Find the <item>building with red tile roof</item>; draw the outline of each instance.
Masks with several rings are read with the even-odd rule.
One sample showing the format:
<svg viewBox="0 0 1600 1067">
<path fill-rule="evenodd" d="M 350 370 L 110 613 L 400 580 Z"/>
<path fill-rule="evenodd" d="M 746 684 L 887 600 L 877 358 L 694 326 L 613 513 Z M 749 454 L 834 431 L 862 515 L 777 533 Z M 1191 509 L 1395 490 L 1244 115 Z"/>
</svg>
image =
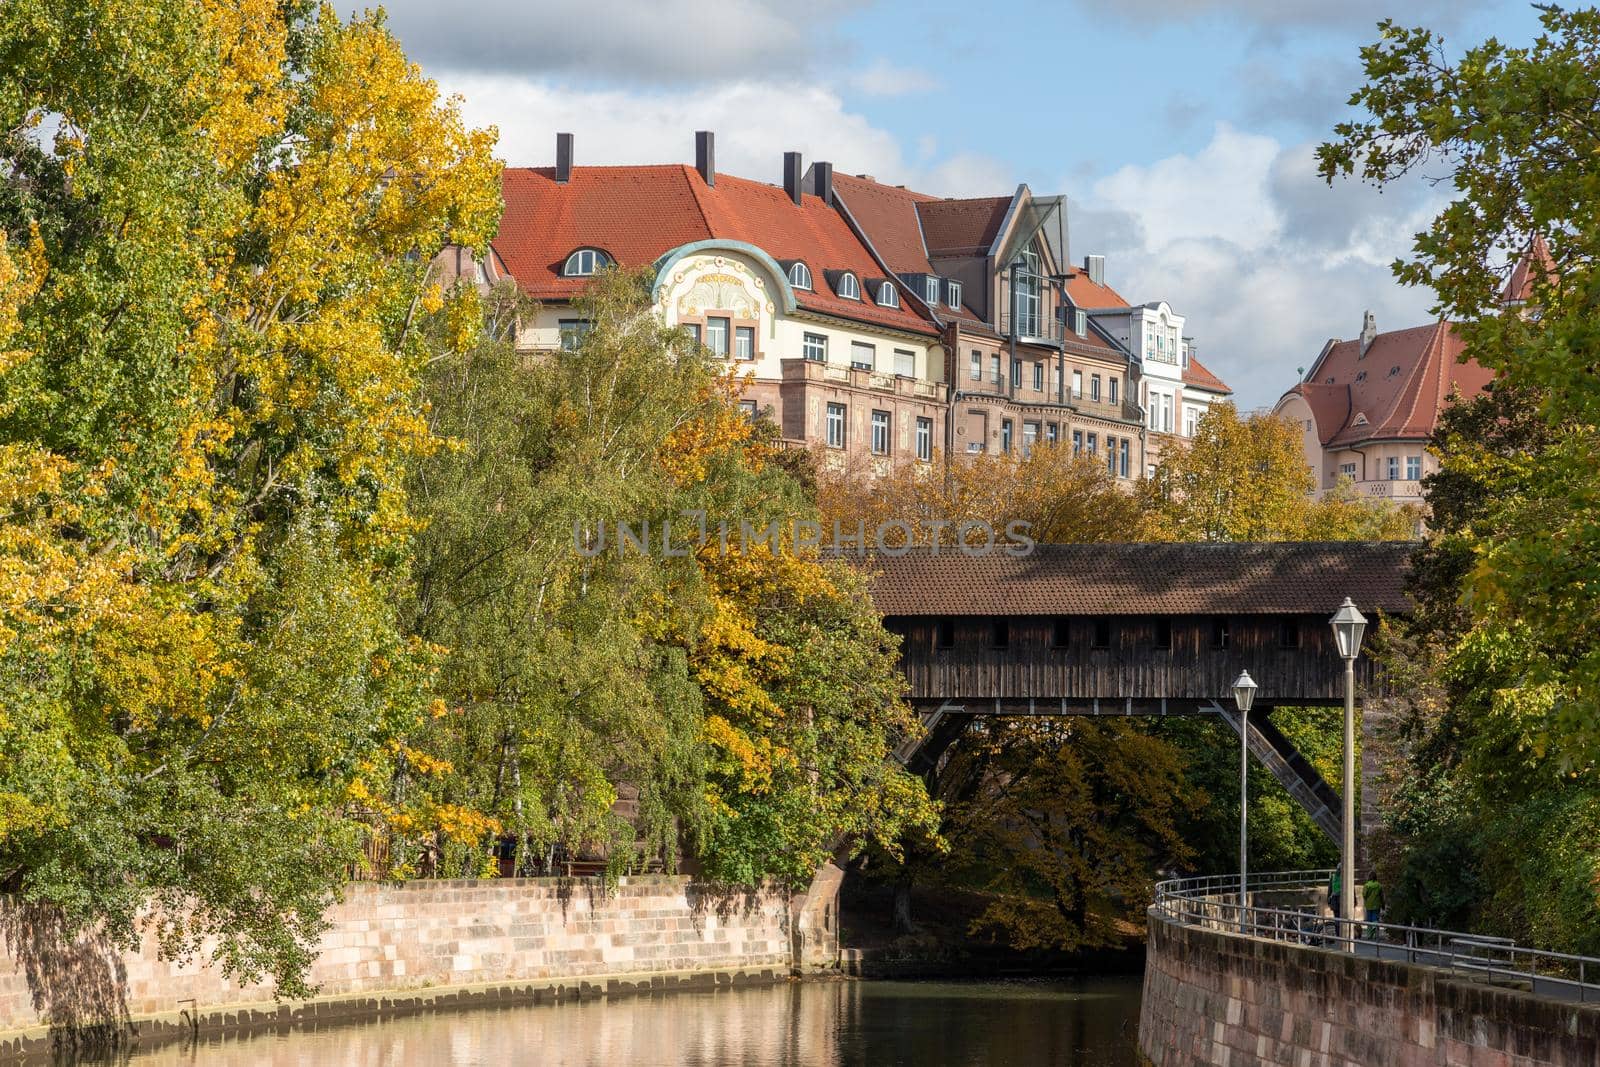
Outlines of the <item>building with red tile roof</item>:
<svg viewBox="0 0 1600 1067">
<path fill-rule="evenodd" d="M 1437 470 L 1437 461 L 1426 449 L 1436 430 L 1439 414 L 1453 399 L 1475 397 L 1493 380 L 1493 372 L 1462 357 L 1463 343 L 1451 324 L 1443 322 L 1379 333 L 1372 313 L 1367 311 L 1359 338 L 1328 341 L 1302 381 L 1283 394 L 1274 411 L 1301 426 L 1307 463 L 1316 479 L 1319 495 L 1348 479 L 1363 496 L 1414 503 L 1422 502 L 1421 479 Z"/>
<path fill-rule="evenodd" d="M 438 265 L 447 276 L 472 272 L 481 284 L 508 276 L 539 305 L 519 335 L 519 345 L 534 350 L 575 346 L 585 327 L 575 303 L 599 271 L 612 267 L 648 273 L 662 318 L 695 334 L 715 354 L 749 372 L 746 406 L 771 417 L 791 444 L 816 448 L 840 462 L 864 460 L 868 469 L 882 471 L 901 463 L 932 463 L 946 432 L 947 395 L 942 327 L 916 295 L 859 236 L 835 204 L 829 167 L 822 164 L 805 184 L 798 152 L 784 157 L 784 184 L 775 185 L 716 172 L 712 135 L 701 132 L 696 140 L 696 163 L 590 167 L 575 165 L 570 135 L 558 135 L 555 166 L 505 169 L 503 180 L 504 215 L 489 256 L 481 264 L 462 265 L 459 250 L 446 250 Z"/>
</svg>

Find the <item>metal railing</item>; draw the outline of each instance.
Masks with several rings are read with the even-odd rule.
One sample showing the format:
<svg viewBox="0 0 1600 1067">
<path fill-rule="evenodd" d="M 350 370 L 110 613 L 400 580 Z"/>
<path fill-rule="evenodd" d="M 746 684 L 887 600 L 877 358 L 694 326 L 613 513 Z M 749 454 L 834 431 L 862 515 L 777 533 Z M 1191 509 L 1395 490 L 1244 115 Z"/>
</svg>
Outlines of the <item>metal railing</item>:
<svg viewBox="0 0 1600 1067">
<path fill-rule="evenodd" d="M 1301 945 L 1347 951 L 1359 956 L 1436 967 L 1458 976 L 1526 990 L 1540 997 L 1583 1003 L 1600 1000 L 1600 958 L 1529 948 L 1502 938 L 1327 915 L 1313 893 L 1327 886 L 1332 870 L 1255 873 L 1248 880 L 1248 906 L 1240 904 L 1238 874 L 1177 879 L 1158 883 L 1151 916 L 1169 922 Z M 1270 904 L 1255 903 L 1266 896 Z"/>
<path fill-rule="evenodd" d="M 1013 321 L 1016 326 L 1016 335 L 1019 340 L 1030 341 L 1041 341 L 1048 344 L 1058 344 L 1064 339 L 1064 327 L 1054 316 L 1041 313 L 1026 312 L 1013 316 L 1008 310 L 1002 310 L 997 324 L 998 332 L 1004 336 L 1011 336 Z"/>
</svg>

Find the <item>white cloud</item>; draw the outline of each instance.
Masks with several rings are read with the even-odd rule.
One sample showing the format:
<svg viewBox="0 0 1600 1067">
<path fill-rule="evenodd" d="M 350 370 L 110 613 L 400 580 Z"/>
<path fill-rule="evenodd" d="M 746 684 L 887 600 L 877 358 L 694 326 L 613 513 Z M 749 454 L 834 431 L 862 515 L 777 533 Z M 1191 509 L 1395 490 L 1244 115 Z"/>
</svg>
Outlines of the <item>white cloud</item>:
<svg viewBox="0 0 1600 1067">
<path fill-rule="evenodd" d="M 641 84 L 698 84 L 758 74 L 768 76 L 805 70 L 826 41 L 841 0 L 820 0 L 804 7 L 777 0 L 510 0 L 476 0 L 472 3 L 440 3 L 436 0 L 386 0 L 389 24 L 411 55 L 433 69 L 563 77 L 598 82 Z M 339 5 L 347 12 L 368 5 L 347 0 Z"/>
<path fill-rule="evenodd" d="M 462 94 L 464 115 L 471 124 L 499 126 L 500 156 L 513 165 L 550 165 L 557 130 L 574 133 L 576 165 L 692 161 L 694 157 L 693 131 L 707 129 L 716 132 L 717 168 L 728 173 L 779 183 L 784 151 L 800 150 L 808 161 L 829 159 L 842 172 L 871 173 L 883 181 L 902 182 L 940 195 L 968 195 L 1008 191 L 1015 185 L 1006 168 L 989 158 L 968 154 L 940 157 L 931 153 L 909 159 L 898 138 L 846 109 L 838 95 L 818 87 L 752 82 L 646 93 L 617 90 L 576 91 L 540 81 L 492 75 L 441 76 L 441 89 Z"/>
<path fill-rule="evenodd" d="M 1193 156 L 1177 155 L 1143 167 L 1125 167 L 1094 184 L 1086 203 L 1072 205 L 1073 252 L 1108 255 L 1108 280 L 1132 302 L 1166 298 L 1186 319 L 1186 330 L 1196 336 L 1200 358 L 1233 387 L 1243 408 L 1267 406 L 1298 379 L 1297 368 L 1309 365 L 1328 338 L 1356 336 L 1364 309 L 1374 310 L 1380 329 L 1394 329 L 1428 322 L 1432 292 L 1399 287 L 1387 265 L 1409 249 L 1412 233 L 1424 227 L 1440 205 L 1439 195 L 1420 181 L 1404 183 L 1384 193 L 1346 181 L 1329 188 L 1316 174 L 1313 145 L 1283 146 L 1273 139 L 1218 125 L 1210 144 Z"/>
<path fill-rule="evenodd" d="M 919 69 L 897 66 L 884 59 L 880 58 L 868 67 L 851 75 L 848 81 L 857 91 L 867 95 L 889 97 L 929 91 L 937 87 L 938 83 L 928 72 Z"/>
</svg>

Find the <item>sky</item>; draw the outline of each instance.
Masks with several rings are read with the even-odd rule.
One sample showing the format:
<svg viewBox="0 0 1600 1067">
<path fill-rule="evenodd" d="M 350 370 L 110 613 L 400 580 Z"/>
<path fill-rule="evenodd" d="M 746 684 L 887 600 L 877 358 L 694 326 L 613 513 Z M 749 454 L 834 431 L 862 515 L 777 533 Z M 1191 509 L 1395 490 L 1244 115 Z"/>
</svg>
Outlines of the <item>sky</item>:
<svg viewBox="0 0 1600 1067">
<path fill-rule="evenodd" d="M 1512 45 L 1530 42 L 1540 28 L 1531 5 L 1503 0 L 1074 0 L 952 3 L 855 0 L 484 0 L 459 6 L 434 0 L 388 0 L 389 27 L 444 91 L 460 94 L 468 121 L 499 128 L 501 156 L 511 165 L 551 165 L 557 130 L 575 134 L 575 164 L 694 161 L 694 130 L 714 130 L 719 170 L 779 184 L 783 151 L 944 196 L 1004 195 L 1025 180 L 1035 193 L 1068 195 L 1071 257 L 1104 254 L 1109 282 L 1133 303 L 1165 299 L 1183 316 L 1201 359 L 1234 388 L 1241 408 L 1268 407 L 1296 381 L 1330 337 L 1354 337 L 1368 308 L 1383 331 L 1428 322 L 1433 295 L 1397 285 L 1388 266 L 1442 205 L 1447 191 L 1422 175 L 1381 191 L 1349 181 L 1330 187 L 1315 175 L 1314 147 L 1353 112 L 1345 101 L 1361 82 L 1359 47 L 1376 39 L 1380 18 L 1433 28 L 1456 50 L 1494 36 Z"/>
</svg>

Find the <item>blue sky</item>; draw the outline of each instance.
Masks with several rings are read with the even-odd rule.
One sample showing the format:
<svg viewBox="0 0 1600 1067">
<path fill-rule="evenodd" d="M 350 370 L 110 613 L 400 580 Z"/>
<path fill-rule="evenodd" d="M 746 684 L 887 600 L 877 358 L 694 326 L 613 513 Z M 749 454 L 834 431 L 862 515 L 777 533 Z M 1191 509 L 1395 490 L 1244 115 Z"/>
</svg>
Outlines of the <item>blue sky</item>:
<svg viewBox="0 0 1600 1067">
<path fill-rule="evenodd" d="M 1439 207 L 1444 192 L 1420 178 L 1382 193 L 1347 183 L 1331 191 L 1315 177 L 1311 150 L 1348 111 L 1343 101 L 1359 83 L 1359 46 L 1374 39 L 1379 18 L 1434 27 L 1460 48 L 1492 35 L 1520 45 L 1538 32 L 1536 12 L 1525 3 L 1455 0 L 1279 2 L 1275 0 L 1064 0 L 1007 4 L 762 0 L 479 0 L 471 6 L 402 0 L 387 5 L 394 32 L 443 88 L 462 94 L 470 121 L 499 126 L 502 156 L 511 164 L 549 164 L 556 130 L 575 133 L 577 164 L 692 160 L 694 129 L 715 129 L 721 169 L 777 183 L 784 149 L 943 195 L 996 195 L 1026 180 L 1035 191 L 1069 195 L 1072 254 L 1105 253 L 1110 281 L 1132 301 L 1165 299 L 1186 317 L 1202 359 L 1234 387 L 1242 408 L 1270 405 L 1331 336 L 1352 337 L 1369 307 L 1384 330 L 1426 322 L 1432 294 L 1396 287 L 1387 266 Z"/>
</svg>

